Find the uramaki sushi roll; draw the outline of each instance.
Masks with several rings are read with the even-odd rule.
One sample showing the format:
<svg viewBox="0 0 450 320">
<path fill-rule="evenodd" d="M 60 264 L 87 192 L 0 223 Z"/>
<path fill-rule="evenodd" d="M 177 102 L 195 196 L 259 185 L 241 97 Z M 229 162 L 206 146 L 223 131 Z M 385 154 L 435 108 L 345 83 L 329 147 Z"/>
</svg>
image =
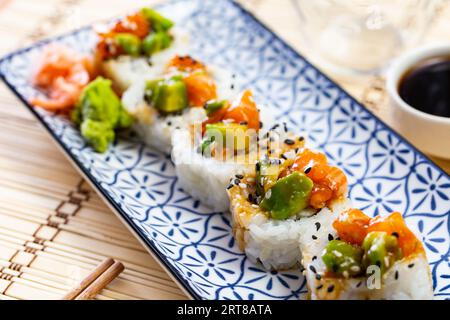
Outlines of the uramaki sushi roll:
<svg viewBox="0 0 450 320">
<path fill-rule="evenodd" d="M 301 228 L 300 247 L 302 251 L 304 267 L 311 299 L 324 299 L 328 300 L 347 299 L 433 299 L 433 292 L 431 275 L 423 245 L 405 223 L 400 213 L 395 212 L 383 217 L 370 218 L 358 209 L 349 209 L 339 214 L 320 213 L 313 217 L 301 221 Z"/>
<path fill-rule="evenodd" d="M 174 55 L 186 55 L 189 47 L 189 38 L 187 34 L 174 26 L 174 23 L 151 8 L 142 8 L 142 9 L 126 16 L 113 24 L 97 26 L 98 41 L 95 52 L 96 61 L 102 74 L 113 81 L 114 88 L 120 95 L 138 79 L 159 76 L 167 64 Z"/>
<path fill-rule="evenodd" d="M 231 177 L 242 176 L 253 168 L 258 158 L 259 135 L 262 131 L 261 127 L 269 124 L 262 117 L 258 107 L 253 99 L 253 93 L 249 90 L 245 90 L 230 101 L 212 101 L 205 104 L 207 116 L 204 122 L 199 125 L 174 131 L 172 142 L 173 146 L 172 155 L 180 186 L 194 197 L 215 211 L 229 211 L 229 201 L 226 190 Z M 269 112 L 265 112 L 266 117 Z"/>
<path fill-rule="evenodd" d="M 339 212 L 348 207 L 348 202 L 345 197 L 347 192 L 347 179 L 341 170 L 328 164 L 327 160 L 325 155 L 305 148 L 303 137 L 296 136 L 290 132 L 280 132 L 270 131 L 268 155 L 257 162 L 253 169 L 244 176 L 233 178 L 228 188 L 234 235 L 240 247 L 246 254 L 250 260 L 256 263 L 260 262 L 266 269 L 273 270 L 287 269 L 299 265 L 301 258 L 301 251 L 299 245 L 299 241 L 301 230 L 299 222 L 305 217 L 313 216 L 319 212 L 329 215 L 333 212 Z"/>
<path fill-rule="evenodd" d="M 138 80 L 126 90 L 122 98 L 122 103 L 127 111 L 135 118 L 134 128 L 147 144 L 163 152 L 170 153 L 172 146 L 171 142 L 174 131 L 184 128 L 196 123 L 200 124 L 208 119 L 204 106 L 208 102 L 227 98 L 233 95 L 232 76 L 227 71 L 212 67 L 208 67 L 201 62 L 189 56 L 183 56 L 175 55 L 164 67 L 163 72 L 154 78 L 147 78 Z"/>
</svg>

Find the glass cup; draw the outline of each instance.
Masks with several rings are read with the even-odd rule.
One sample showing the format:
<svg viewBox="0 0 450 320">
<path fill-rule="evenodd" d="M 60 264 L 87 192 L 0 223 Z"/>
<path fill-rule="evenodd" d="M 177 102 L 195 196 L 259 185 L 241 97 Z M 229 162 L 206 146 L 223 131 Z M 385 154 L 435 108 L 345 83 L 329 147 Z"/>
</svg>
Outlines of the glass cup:
<svg viewBox="0 0 450 320">
<path fill-rule="evenodd" d="M 319 65 L 337 74 L 352 75 L 377 74 L 396 56 L 405 49 L 413 46 L 420 41 L 428 27 L 436 7 L 441 0 L 295 0 L 302 20 L 301 29 L 305 48 L 311 59 L 316 61 Z"/>
</svg>

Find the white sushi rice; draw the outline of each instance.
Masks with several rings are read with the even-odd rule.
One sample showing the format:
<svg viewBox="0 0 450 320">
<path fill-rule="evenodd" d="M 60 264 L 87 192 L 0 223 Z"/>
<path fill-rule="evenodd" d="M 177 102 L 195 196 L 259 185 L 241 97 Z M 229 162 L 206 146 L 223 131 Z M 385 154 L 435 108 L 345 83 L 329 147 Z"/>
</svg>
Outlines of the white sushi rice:
<svg viewBox="0 0 450 320">
<path fill-rule="evenodd" d="M 398 261 L 388 269 L 381 279 L 379 288 L 372 287 L 365 277 L 343 279 L 323 277 L 326 268 L 320 256 L 329 242 L 329 235 L 336 239 L 337 234 L 332 224 L 339 214 L 344 208 L 331 212 L 323 210 L 316 215 L 300 221 L 300 230 L 299 247 L 302 252 L 302 262 L 305 269 L 308 287 L 311 295 L 311 299 L 333 299 L 350 300 L 359 299 L 363 300 L 370 299 L 433 299 L 433 293 L 431 276 L 426 256 L 422 254 L 411 256 Z M 322 275 L 321 279 L 317 280 L 317 274 Z M 316 225 L 321 225 L 318 231 Z M 315 240 L 311 239 L 314 235 Z"/>
<path fill-rule="evenodd" d="M 188 129 L 183 129 L 174 131 L 172 139 L 173 148 L 172 151 L 172 160 L 174 161 L 179 184 L 183 189 L 196 199 L 200 200 L 204 204 L 219 212 L 229 210 L 229 200 L 226 192 L 226 188 L 229 183 L 231 178 L 237 174 L 244 174 L 252 167 L 248 165 L 221 161 L 214 158 L 207 158 L 197 152 L 196 147 L 192 140 L 191 133 Z"/>
<path fill-rule="evenodd" d="M 305 231 L 304 221 L 310 219 L 304 217 L 314 216 L 315 211 L 309 209 L 305 209 L 294 217 L 284 220 L 274 220 L 262 215 L 255 215 L 247 226 L 244 236 L 245 246 L 245 253 L 250 260 L 255 263 L 261 263 L 267 270 L 281 270 L 288 269 L 301 264 L 302 256 L 301 252 L 303 248 L 300 245 L 299 239 L 306 234 L 312 232 L 315 228 L 314 223 L 309 223 Z M 330 216 L 338 213 L 349 207 L 349 201 L 342 201 L 334 205 L 332 209 L 323 208 L 316 216 Z M 313 245 L 311 235 L 308 242 Z"/>
</svg>

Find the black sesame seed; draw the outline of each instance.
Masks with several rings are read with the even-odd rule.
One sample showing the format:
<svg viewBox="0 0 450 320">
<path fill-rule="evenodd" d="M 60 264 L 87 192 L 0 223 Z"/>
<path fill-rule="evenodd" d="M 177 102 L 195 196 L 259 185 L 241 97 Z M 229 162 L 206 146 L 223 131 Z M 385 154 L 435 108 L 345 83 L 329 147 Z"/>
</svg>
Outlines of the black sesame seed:
<svg viewBox="0 0 450 320">
<path fill-rule="evenodd" d="M 331 285 L 327 288 L 327 292 L 330 293 L 334 290 L 334 285 Z"/>
<path fill-rule="evenodd" d="M 414 267 L 414 263 L 412 263 L 408 265 L 408 268 L 413 268 Z"/>
<path fill-rule="evenodd" d="M 241 184 L 240 183 L 241 181 L 239 179 L 235 179 L 234 181 L 235 185 Z"/>
<path fill-rule="evenodd" d="M 284 132 L 288 132 L 287 124 L 285 123 L 283 123 L 283 126 Z"/>
<path fill-rule="evenodd" d="M 282 159 L 287 160 L 287 157 L 283 154 L 282 153 L 281 158 L 284 158 Z"/>
<path fill-rule="evenodd" d="M 316 222 L 315 224 L 316 228 L 316 232 L 317 231 L 319 230 L 321 226 L 320 222 Z"/>
<path fill-rule="evenodd" d="M 358 288 L 362 285 L 362 281 L 358 282 L 359 283 L 355 286 Z"/>
<path fill-rule="evenodd" d="M 332 234 L 328 234 L 328 240 L 330 241 L 334 240 L 334 238 Z"/>
<path fill-rule="evenodd" d="M 295 148 L 295 150 L 294 150 L 296 154 L 298 153 L 299 149 L 300 148 Z"/>
<path fill-rule="evenodd" d="M 322 278 L 320 274 L 316 274 L 315 276 L 316 280 L 321 280 L 321 278 Z"/>
<path fill-rule="evenodd" d="M 236 74 L 232 74 L 232 78 L 236 78 Z"/>
<path fill-rule="evenodd" d="M 380 261 L 376 261 L 376 263 L 375 263 L 377 267 L 381 267 L 381 262 Z"/>
<path fill-rule="evenodd" d="M 176 126 L 175 129 L 178 130 L 181 128 L 178 126 Z"/>
<path fill-rule="evenodd" d="M 306 174 L 310 173 L 310 172 L 312 168 L 310 167 L 309 167 L 305 169 L 304 172 Z"/>
<path fill-rule="evenodd" d="M 303 142 L 305 138 L 302 136 L 297 139 L 301 142 L 302 140 Z"/>
<path fill-rule="evenodd" d="M 313 261 L 317 259 L 317 256 L 313 256 L 312 258 L 312 262 Z"/>
<path fill-rule="evenodd" d="M 238 124 L 242 125 L 246 125 L 249 123 L 246 121 L 242 121 Z"/>
<path fill-rule="evenodd" d="M 172 124 L 171 120 L 170 122 L 169 120 L 167 123 L 168 126 L 171 126 Z"/>
<path fill-rule="evenodd" d="M 315 240 L 317 240 L 317 236 L 313 235 L 312 234 L 312 239 Z"/>
<path fill-rule="evenodd" d="M 290 145 L 294 145 L 295 143 L 295 141 L 291 139 L 285 139 L 284 142 L 285 144 Z"/>
<path fill-rule="evenodd" d="M 234 88 L 234 84 L 231 84 L 230 88 L 233 90 Z"/>
<path fill-rule="evenodd" d="M 398 280 L 399 276 L 399 273 L 397 269 L 395 272 L 395 280 Z"/>
<path fill-rule="evenodd" d="M 316 268 L 312 265 L 310 265 L 309 268 L 312 272 L 316 274 L 317 272 Z"/>
<path fill-rule="evenodd" d="M 279 124 L 276 124 L 274 125 L 268 130 L 272 131 L 278 128 L 279 126 Z"/>
<path fill-rule="evenodd" d="M 318 290 L 319 290 L 323 288 L 323 284 L 321 284 L 315 288 L 317 289 Z"/>
<path fill-rule="evenodd" d="M 263 128 L 263 122 L 261 120 L 259 124 L 260 125 L 260 129 Z"/>
<path fill-rule="evenodd" d="M 397 232 L 393 232 L 392 235 L 393 236 L 397 238 L 399 237 L 399 234 Z"/>
<path fill-rule="evenodd" d="M 260 162 L 257 162 L 255 166 L 256 166 L 256 170 L 259 171 L 261 167 L 261 166 Z"/>
<path fill-rule="evenodd" d="M 226 189 L 228 190 L 232 188 L 233 186 L 233 184 L 229 184 Z"/>
<path fill-rule="evenodd" d="M 243 179 L 244 177 L 244 176 L 240 174 L 236 174 L 235 177 L 239 179 Z"/>
</svg>

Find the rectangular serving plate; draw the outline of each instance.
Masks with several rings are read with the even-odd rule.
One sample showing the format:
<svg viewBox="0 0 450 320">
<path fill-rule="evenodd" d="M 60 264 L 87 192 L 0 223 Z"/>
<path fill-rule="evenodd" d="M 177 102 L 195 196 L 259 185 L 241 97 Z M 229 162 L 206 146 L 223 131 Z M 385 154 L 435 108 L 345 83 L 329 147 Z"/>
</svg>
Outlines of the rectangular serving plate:
<svg viewBox="0 0 450 320">
<path fill-rule="evenodd" d="M 437 166 L 350 96 L 237 3 L 226 0 L 177 0 L 156 7 L 190 33 L 193 55 L 209 63 L 228 69 L 237 76 L 239 88 L 252 88 L 259 102 L 272 108 L 278 120 L 287 122 L 292 130 L 304 132 L 309 145 L 326 153 L 332 163 L 343 168 L 349 179 L 349 195 L 356 206 L 373 215 L 386 214 L 394 210 L 402 212 L 408 224 L 424 241 L 431 267 L 436 297 L 444 298 L 450 295 L 449 239 L 450 177 Z M 134 137 L 120 138 L 105 155 L 96 154 L 85 143 L 74 126 L 66 119 L 33 107 L 26 101 L 39 92 L 29 82 L 32 63 L 44 46 L 54 42 L 63 43 L 82 52 L 90 52 L 95 43 L 95 34 L 89 26 L 65 35 L 42 41 L 8 55 L 0 61 L 0 74 L 3 80 L 44 126 L 73 164 L 92 185 L 112 210 L 127 226 L 189 296 L 196 299 L 304 299 L 306 291 L 305 280 L 299 270 L 268 272 L 248 261 L 235 244 L 231 231 L 230 219 L 227 213 L 212 212 L 178 187 L 170 156 L 150 149 Z"/>
</svg>

